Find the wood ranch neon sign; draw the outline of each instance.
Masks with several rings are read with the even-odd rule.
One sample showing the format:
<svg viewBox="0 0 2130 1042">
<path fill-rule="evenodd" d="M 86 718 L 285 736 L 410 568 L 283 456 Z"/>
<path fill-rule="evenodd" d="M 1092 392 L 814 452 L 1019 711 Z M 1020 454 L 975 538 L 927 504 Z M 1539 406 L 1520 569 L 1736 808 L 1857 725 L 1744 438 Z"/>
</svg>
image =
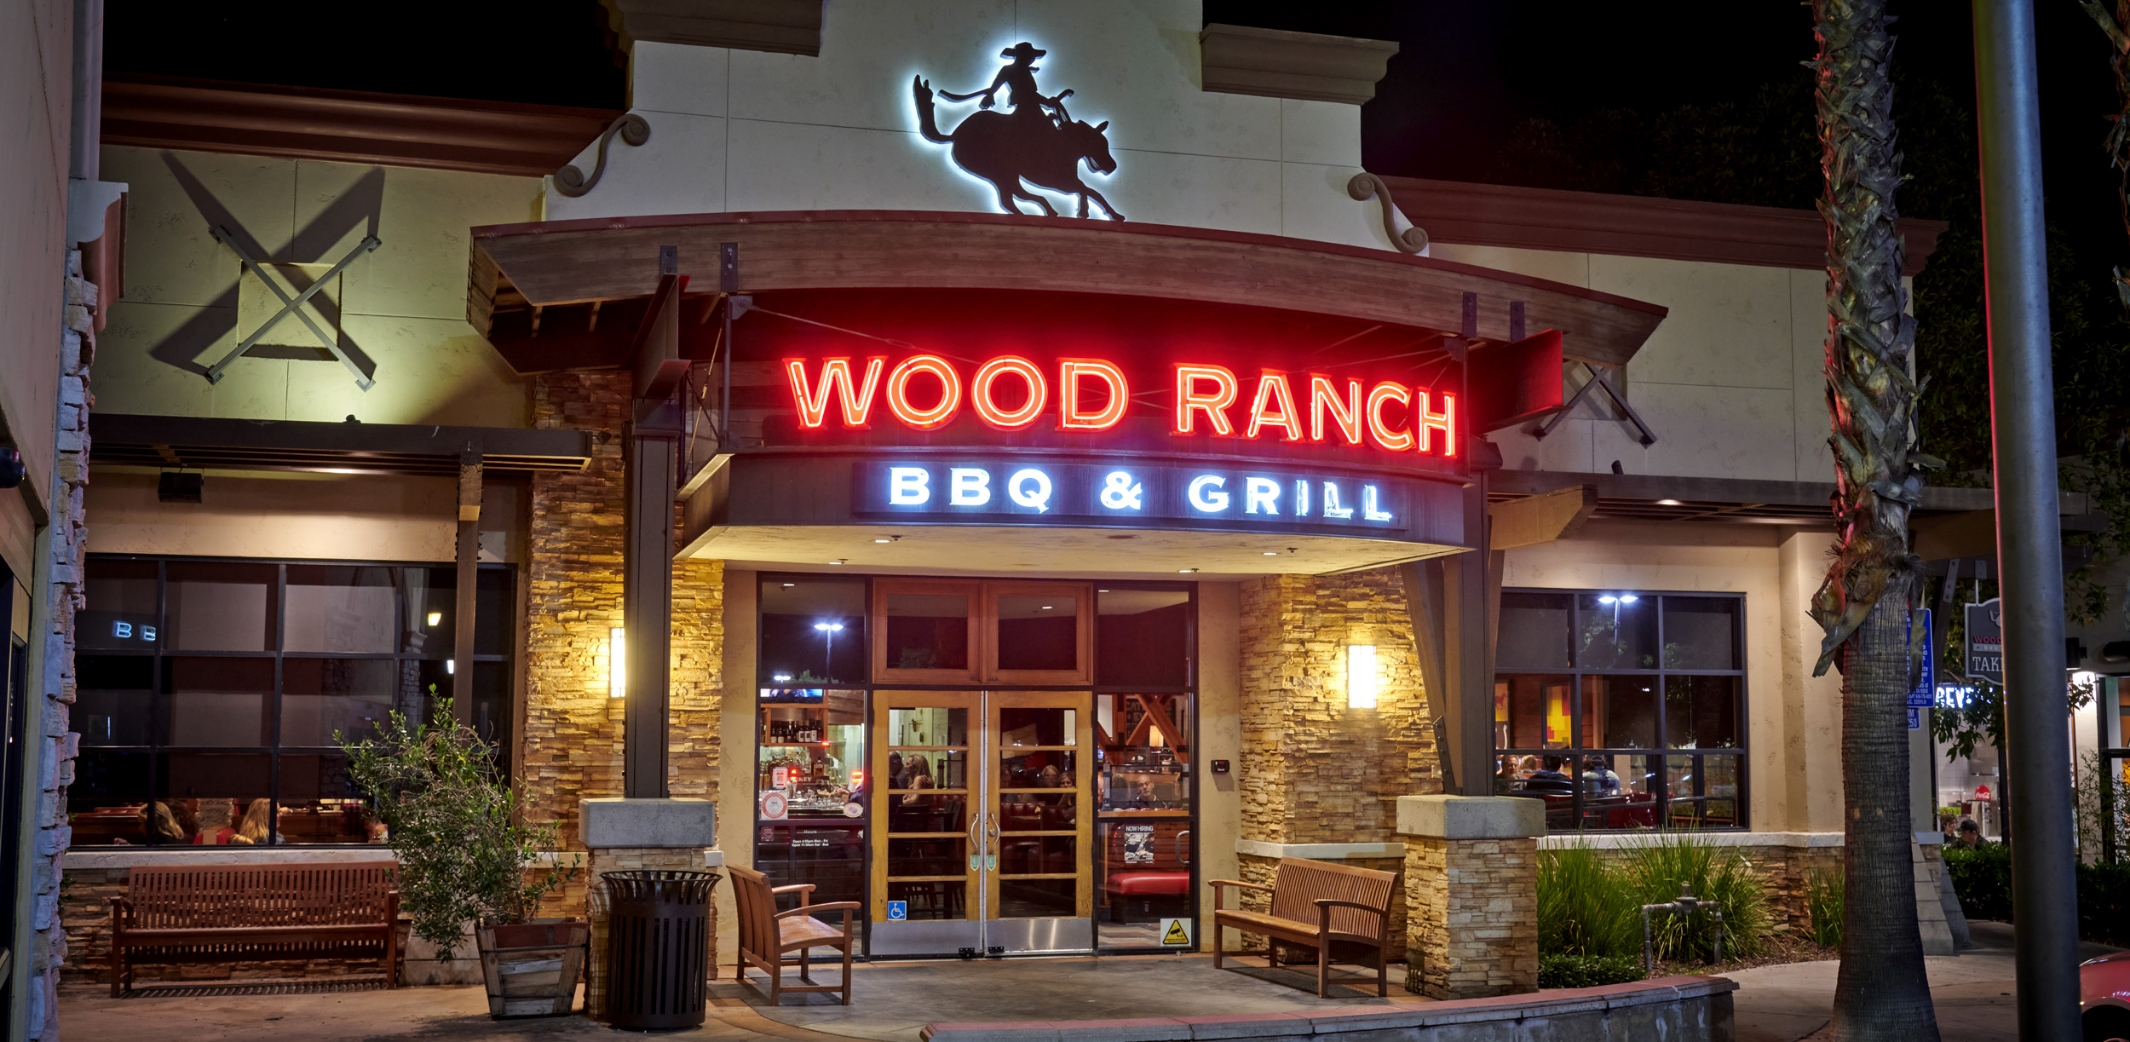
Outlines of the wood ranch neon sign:
<svg viewBox="0 0 2130 1042">
<path fill-rule="evenodd" d="M 983 424 L 1002 432 L 1029 431 L 1049 416 L 1058 431 L 1098 434 L 1121 424 L 1133 396 L 1125 369 L 1107 360 L 1079 358 L 1059 359 L 1054 373 L 1026 357 L 1004 354 L 984 362 L 966 377 L 949 359 L 921 353 L 890 365 L 886 357 L 781 360 L 801 428 L 823 430 L 836 412 L 843 430 L 870 430 L 876 406 L 913 431 L 935 431 L 955 421 L 965 405 Z M 1354 447 L 1370 445 L 1381 451 L 1455 458 L 1460 450 L 1457 396 L 1391 380 L 1365 385 L 1359 379 L 1261 369 L 1252 381 L 1221 364 L 1177 363 L 1172 366 L 1172 398 L 1168 406 L 1170 433 Z"/>
</svg>

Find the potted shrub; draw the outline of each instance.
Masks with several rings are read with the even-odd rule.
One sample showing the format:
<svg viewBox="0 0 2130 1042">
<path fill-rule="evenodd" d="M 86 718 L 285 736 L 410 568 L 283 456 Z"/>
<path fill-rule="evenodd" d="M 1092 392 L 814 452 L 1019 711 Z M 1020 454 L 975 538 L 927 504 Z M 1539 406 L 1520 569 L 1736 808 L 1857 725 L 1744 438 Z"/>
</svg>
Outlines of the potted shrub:
<svg viewBox="0 0 2130 1042">
<path fill-rule="evenodd" d="M 556 849 L 556 826 L 522 823 L 517 795 L 497 773 L 493 747 L 453 717 L 450 699 L 437 699 L 429 722 L 412 724 L 397 710 L 369 736 L 355 742 L 336 731 L 335 740 L 348 755 L 349 773 L 400 862 L 398 886 L 415 935 L 434 945 L 443 960 L 462 942 L 466 924 L 473 923 L 493 1017 L 565 1014 L 572 1012 L 590 931 L 584 919 L 534 919 L 540 900 L 575 877 L 576 865 L 552 866 L 540 874 L 528 872 L 539 851 Z"/>
</svg>

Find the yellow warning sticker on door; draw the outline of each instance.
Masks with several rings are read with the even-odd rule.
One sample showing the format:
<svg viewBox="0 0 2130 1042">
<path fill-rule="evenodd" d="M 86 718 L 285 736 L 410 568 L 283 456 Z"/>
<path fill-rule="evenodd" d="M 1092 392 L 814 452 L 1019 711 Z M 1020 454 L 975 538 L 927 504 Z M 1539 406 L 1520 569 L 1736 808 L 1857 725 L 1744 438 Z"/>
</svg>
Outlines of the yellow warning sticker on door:
<svg viewBox="0 0 2130 1042">
<path fill-rule="evenodd" d="M 1191 932 L 1191 920 L 1183 918 L 1162 918 L 1161 942 L 1162 946 L 1188 946 L 1192 945 Z"/>
</svg>

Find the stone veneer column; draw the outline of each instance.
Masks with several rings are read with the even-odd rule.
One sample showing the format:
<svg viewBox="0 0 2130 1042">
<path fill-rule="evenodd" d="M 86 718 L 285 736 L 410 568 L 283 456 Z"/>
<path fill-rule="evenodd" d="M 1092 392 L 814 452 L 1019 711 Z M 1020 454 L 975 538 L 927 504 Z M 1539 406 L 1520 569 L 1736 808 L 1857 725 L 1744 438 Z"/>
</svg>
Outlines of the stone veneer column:
<svg viewBox="0 0 2130 1042">
<path fill-rule="evenodd" d="M 1332 858 L 1361 867 L 1398 871 L 1395 799 L 1413 792 L 1440 788 L 1440 775 L 1403 588 L 1394 568 L 1330 576 L 1271 575 L 1240 583 L 1240 755 L 1238 769 L 1242 801 L 1237 864 L 1242 879 L 1269 885 L 1281 855 Z M 1376 709 L 1348 707 L 1346 648 L 1357 643 L 1376 646 L 1380 678 Z M 1403 949 L 1404 907 L 1393 905 L 1392 953 Z M 1247 907 L 1263 907 L 1262 897 L 1244 897 Z"/>
<path fill-rule="evenodd" d="M 529 549 L 523 754 L 517 771 L 530 820 L 556 823 L 567 850 L 583 851 L 579 801 L 622 795 L 622 700 L 608 697 L 608 631 L 623 624 L 622 563 L 624 482 L 621 435 L 628 408 L 630 375 L 616 372 L 554 373 L 537 378 L 534 391 L 534 427 L 593 430 L 592 460 L 582 472 L 536 474 L 532 483 Z M 724 659 L 723 561 L 687 560 L 674 562 L 668 792 L 714 802 L 716 797 Z M 594 864 L 542 908 L 547 915 L 587 915 L 587 887 L 599 871 L 614 870 L 611 854 L 606 865 Z M 642 863 L 623 867 L 701 867 L 704 841 L 688 866 Z"/>
<path fill-rule="evenodd" d="M 1546 833 L 1543 803 L 1519 797 L 1406 796 L 1398 800 L 1398 828 L 1408 848 L 1405 879 L 1412 926 L 1407 988 L 1435 999 L 1464 999 L 1533 992 L 1538 988 L 1538 918 L 1536 893 L 1537 837 Z"/>
</svg>

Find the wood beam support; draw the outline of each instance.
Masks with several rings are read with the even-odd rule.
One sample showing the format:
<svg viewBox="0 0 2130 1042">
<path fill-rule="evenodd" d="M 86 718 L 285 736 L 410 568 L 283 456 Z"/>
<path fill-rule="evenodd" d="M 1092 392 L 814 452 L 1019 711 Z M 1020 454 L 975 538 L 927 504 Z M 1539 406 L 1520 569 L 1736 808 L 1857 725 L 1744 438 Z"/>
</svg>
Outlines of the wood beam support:
<svg viewBox="0 0 2130 1042">
<path fill-rule="evenodd" d="M 670 653 L 675 506 L 683 428 L 681 408 L 672 398 L 688 363 L 678 360 L 680 295 L 688 279 L 677 273 L 677 250 L 671 246 L 659 247 L 659 286 L 638 333 L 633 368 L 636 376 L 630 423 L 624 433 L 626 483 L 623 594 L 625 640 L 624 663 L 624 796 L 634 799 L 666 799 L 670 735 Z"/>
<path fill-rule="evenodd" d="M 1500 551 L 1547 543 L 1572 536 L 1592 514 L 1598 506 L 1598 489 L 1593 485 L 1575 485 L 1527 497 L 1491 504 L 1488 511 L 1490 520 L 1489 545 L 1492 550 Z"/>
</svg>

